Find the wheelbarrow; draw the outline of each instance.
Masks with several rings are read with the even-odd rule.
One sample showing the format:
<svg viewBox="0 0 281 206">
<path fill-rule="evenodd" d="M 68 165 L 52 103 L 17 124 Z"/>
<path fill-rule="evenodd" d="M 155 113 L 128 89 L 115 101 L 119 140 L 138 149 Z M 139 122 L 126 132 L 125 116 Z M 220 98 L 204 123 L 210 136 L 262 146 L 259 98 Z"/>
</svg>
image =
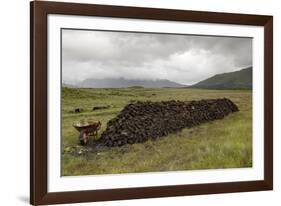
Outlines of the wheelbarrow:
<svg viewBox="0 0 281 206">
<path fill-rule="evenodd" d="M 79 134 L 78 138 L 81 145 L 87 145 L 89 141 L 90 137 L 97 138 L 98 132 L 101 126 L 101 122 L 99 120 L 98 122 L 84 123 L 79 123 L 81 122 L 75 123 L 74 122 L 73 126 L 79 133 Z"/>
</svg>

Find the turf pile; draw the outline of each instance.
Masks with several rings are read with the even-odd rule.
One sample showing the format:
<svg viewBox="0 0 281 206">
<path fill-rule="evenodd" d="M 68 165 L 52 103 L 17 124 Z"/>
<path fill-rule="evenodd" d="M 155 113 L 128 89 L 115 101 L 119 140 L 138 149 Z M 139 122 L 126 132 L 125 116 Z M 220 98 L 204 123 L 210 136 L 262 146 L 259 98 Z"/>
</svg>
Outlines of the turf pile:
<svg viewBox="0 0 281 206">
<path fill-rule="evenodd" d="M 127 144 L 141 143 L 146 141 L 149 139 L 155 139 L 164 136 L 168 134 L 177 132 L 185 128 L 191 127 L 202 123 L 224 118 L 228 114 L 238 111 L 238 107 L 230 100 L 226 98 L 221 99 L 214 99 L 195 101 L 190 101 L 186 102 L 182 101 L 170 101 L 152 102 L 148 101 L 144 102 L 138 102 L 126 105 L 122 111 L 114 118 L 109 121 L 106 129 L 101 135 L 99 142 L 101 145 L 110 147 L 121 146 Z"/>
</svg>

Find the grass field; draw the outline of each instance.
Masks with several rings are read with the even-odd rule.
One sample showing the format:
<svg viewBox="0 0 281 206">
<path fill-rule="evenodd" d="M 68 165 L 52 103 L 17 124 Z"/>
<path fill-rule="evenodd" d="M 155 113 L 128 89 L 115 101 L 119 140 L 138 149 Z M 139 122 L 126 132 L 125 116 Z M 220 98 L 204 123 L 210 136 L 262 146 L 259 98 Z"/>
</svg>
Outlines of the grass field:
<svg viewBox="0 0 281 206">
<path fill-rule="evenodd" d="M 86 89 L 62 88 L 62 175 L 66 176 L 81 175 L 109 174 L 120 173 L 143 172 L 205 169 L 220 168 L 231 168 L 252 167 L 252 92 L 249 90 L 207 90 L 180 88 L 146 89 L 142 88 L 112 89 Z M 229 98 L 239 107 L 240 111 L 232 114 L 223 119 L 207 123 L 191 128 L 182 130 L 181 132 L 160 138 L 155 141 L 150 140 L 144 143 L 140 144 L 127 145 L 122 147 L 112 148 L 105 148 L 90 152 L 80 155 L 67 152 L 69 148 L 77 145 L 78 137 L 78 133 L 72 126 L 73 122 L 89 119 L 102 122 L 102 127 L 99 134 L 106 128 L 106 123 L 120 112 L 126 104 L 133 100 L 149 100 L 153 101 L 170 100 L 196 100 L 214 98 L 222 98 L 224 97 Z M 100 110 L 92 111 L 93 106 L 104 106 L 109 104 L 110 108 Z M 74 108 L 83 108 L 83 113 L 77 113 L 74 112 Z"/>
</svg>

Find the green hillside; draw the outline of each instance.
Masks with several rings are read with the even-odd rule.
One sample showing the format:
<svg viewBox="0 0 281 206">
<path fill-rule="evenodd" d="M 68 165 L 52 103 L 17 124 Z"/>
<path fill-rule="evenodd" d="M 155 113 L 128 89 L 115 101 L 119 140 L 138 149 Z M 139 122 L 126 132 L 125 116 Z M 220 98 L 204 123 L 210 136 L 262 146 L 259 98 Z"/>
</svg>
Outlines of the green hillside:
<svg viewBox="0 0 281 206">
<path fill-rule="evenodd" d="M 191 86 L 192 88 L 213 89 L 252 89 L 252 67 L 250 67 L 237 71 L 228 73 L 218 74 L 205 80 L 201 81 L 195 85 Z"/>
</svg>

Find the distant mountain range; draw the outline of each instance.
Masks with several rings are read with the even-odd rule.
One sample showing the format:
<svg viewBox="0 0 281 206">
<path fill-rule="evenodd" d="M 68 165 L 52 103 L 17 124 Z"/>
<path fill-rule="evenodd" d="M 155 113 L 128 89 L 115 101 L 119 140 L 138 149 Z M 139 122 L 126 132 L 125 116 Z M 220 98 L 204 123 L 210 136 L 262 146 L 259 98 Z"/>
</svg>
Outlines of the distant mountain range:
<svg viewBox="0 0 281 206">
<path fill-rule="evenodd" d="M 205 80 L 199 82 L 189 87 L 193 88 L 212 89 L 252 89 L 252 67 L 248 67 L 238 71 L 226 73 L 218 74 L 211 77 Z"/>
<path fill-rule="evenodd" d="M 77 87 L 73 84 L 66 83 L 62 83 L 62 87 L 75 88 Z"/>
<path fill-rule="evenodd" d="M 139 80 L 120 78 L 112 78 L 98 79 L 94 79 L 90 78 L 92 79 L 87 79 L 83 81 L 77 85 L 75 86 L 82 88 L 125 88 L 129 87 L 138 86 L 146 88 L 153 88 L 172 87 L 184 87 L 187 85 L 183 85 L 169 80 L 162 79 L 152 80 Z"/>
<path fill-rule="evenodd" d="M 147 88 L 162 88 L 166 87 L 175 88 L 183 88 L 187 87 L 190 88 L 213 89 L 252 89 L 252 66 L 247 68 L 233 72 L 218 74 L 197 83 L 193 85 L 189 86 L 181 84 L 165 79 L 148 80 L 140 79 L 139 80 L 120 78 L 108 78 L 100 79 L 90 78 L 78 83 L 63 83 L 62 87 L 81 88 L 124 88 L 137 86 Z"/>
</svg>

